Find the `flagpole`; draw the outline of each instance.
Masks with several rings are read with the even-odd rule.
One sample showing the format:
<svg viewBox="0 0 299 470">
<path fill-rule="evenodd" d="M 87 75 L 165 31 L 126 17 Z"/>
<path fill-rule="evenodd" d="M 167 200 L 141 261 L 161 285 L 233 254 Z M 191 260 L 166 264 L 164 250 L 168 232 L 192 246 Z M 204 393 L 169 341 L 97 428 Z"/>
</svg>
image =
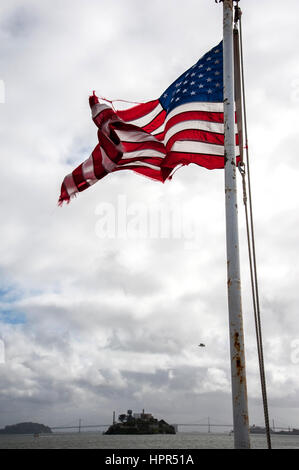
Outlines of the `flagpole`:
<svg viewBox="0 0 299 470">
<path fill-rule="evenodd" d="M 224 103 L 224 137 L 225 159 L 225 192 L 226 226 L 227 268 L 227 277 L 228 299 L 230 346 L 233 413 L 234 433 L 234 440 L 235 448 L 250 448 L 248 417 L 247 390 L 246 382 L 245 361 L 241 293 L 238 229 L 237 196 L 236 168 L 235 157 L 235 120 L 234 97 L 234 76 L 233 53 L 233 0 L 223 0 L 223 73 L 224 93 L 223 97 Z"/>
</svg>

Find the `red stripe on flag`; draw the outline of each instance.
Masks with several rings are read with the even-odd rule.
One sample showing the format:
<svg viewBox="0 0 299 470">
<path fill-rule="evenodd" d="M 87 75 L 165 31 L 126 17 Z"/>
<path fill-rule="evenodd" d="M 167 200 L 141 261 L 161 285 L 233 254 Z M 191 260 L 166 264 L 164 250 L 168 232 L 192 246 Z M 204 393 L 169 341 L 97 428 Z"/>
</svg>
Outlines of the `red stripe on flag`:
<svg viewBox="0 0 299 470">
<path fill-rule="evenodd" d="M 110 108 L 106 108 L 99 112 L 93 119 L 94 122 L 98 128 L 101 128 L 103 124 L 107 122 L 110 119 L 114 117 L 115 118 L 117 118 L 114 111 Z"/>
<path fill-rule="evenodd" d="M 107 171 L 104 168 L 102 164 L 102 155 L 100 147 L 100 145 L 98 144 L 92 153 L 93 165 L 94 169 L 94 173 L 97 179 L 100 179 L 107 175 Z"/>
<path fill-rule="evenodd" d="M 163 168 L 173 169 L 178 165 L 188 165 L 192 163 L 196 164 L 210 170 L 217 169 L 224 169 L 224 156 L 205 154 L 200 154 L 177 152 L 169 152 L 166 158 L 163 163 Z M 236 159 L 236 163 L 238 164 L 240 160 L 239 155 Z"/>
<path fill-rule="evenodd" d="M 145 103 L 141 103 L 141 104 L 133 107 L 126 110 L 117 110 L 116 112 L 117 116 L 125 121 L 132 121 L 142 117 L 149 113 L 159 104 L 159 100 L 155 100 Z"/>
<path fill-rule="evenodd" d="M 162 142 L 163 142 L 165 136 L 165 132 L 163 132 L 165 131 L 161 132 L 158 134 L 153 134 L 156 139 Z"/>
<path fill-rule="evenodd" d="M 164 123 L 166 115 L 166 111 L 164 110 L 163 110 L 148 124 L 142 128 L 146 131 L 146 132 L 151 133 L 157 129 Z"/>
<path fill-rule="evenodd" d="M 98 133 L 98 138 L 100 146 L 104 149 L 107 155 L 112 161 L 116 162 L 121 158 L 122 154 L 118 148 L 116 147 L 114 142 L 113 142 L 107 137 L 99 130 Z M 117 136 L 118 142 L 119 140 Z"/>
<path fill-rule="evenodd" d="M 224 146 L 224 136 L 223 134 L 206 131 L 201 130 L 187 129 L 178 132 L 172 136 L 169 140 L 166 145 L 166 150 L 171 150 L 173 144 L 177 141 L 190 140 Z M 236 145 L 239 145 L 239 137 L 236 133 Z"/>
<path fill-rule="evenodd" d="M 164 145 L 160 142 L 158 141 L 136 142 L 126 142 L 122 141 L 122 145 L 125 152 L 130 152 L 142 150 L 155 150 L 165 154 L 166 152 Z"/>
<path fill-rule="evenodd" d="M 158 172 L 160 167 L 162 159 L 157 157 L 153 157 L 147 156 L 144 157 L 139 157 L 127 158 L 122 160 L 117 164 L 119 165 L 123 165 L 125 166 L 127 164 L 137 162 L 142 166 L 143 163 L 147 163 L 158 167 L 157 170 Z"/>
<path fill-rule="evenodd" d="M 61 186 L 61 191 L 60 196 L 58 201 L 58 205 L 60 206 L 65 202 L 69 203 L 70 202 L 70 198 L 66 189 L 64 182 L 63 182 Z"/>
<path fill-rule="evenodd" d="M 224 168 L 224 157 L 217 155 L 210 155 L 189 153 L 177 152 L 169 152 L 164 162 L 163 163 L 163 167 L 171 168 L 175 168 L 176 166 L 180 164 L 184 165 L 188 165 L 192 163 L 202 166 L 208 169 L 217 169 Z"/>
</svg>

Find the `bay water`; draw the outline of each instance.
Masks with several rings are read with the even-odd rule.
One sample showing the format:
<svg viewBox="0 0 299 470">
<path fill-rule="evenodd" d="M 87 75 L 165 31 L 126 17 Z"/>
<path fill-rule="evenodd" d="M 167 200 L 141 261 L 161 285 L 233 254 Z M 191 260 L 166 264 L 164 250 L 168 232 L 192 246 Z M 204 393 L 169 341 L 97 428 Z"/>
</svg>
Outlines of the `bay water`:
<svg viewBox="0 0 299 470">
<path fill-rule="evenodd" d="M 0 449 L 228 449 L 234 448 L 233 435 L 221 433 L 178 432 L 174 435 L 105 435 L 100 432 L 86 432 L 76 433 L 63 433 L 41 434 L 38 438 L 31 435 L 0 435 Z M 277 435 L 271 435 L 272 445 L 272 449 L 299 449 L 299 435 Z M 251 448 L 256 449 L 267 449 L 266 435 L 255 434 L 250 436 Z"/>
</svg>

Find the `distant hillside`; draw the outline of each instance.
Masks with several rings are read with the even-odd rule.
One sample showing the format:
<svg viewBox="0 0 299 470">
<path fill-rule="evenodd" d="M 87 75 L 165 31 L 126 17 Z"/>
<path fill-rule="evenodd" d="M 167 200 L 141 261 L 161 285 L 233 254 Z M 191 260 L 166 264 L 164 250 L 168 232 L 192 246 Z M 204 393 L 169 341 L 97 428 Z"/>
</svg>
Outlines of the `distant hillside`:
<svg viewBox="0 0 299 470">
<path fill-rule="evenodd" d="M 18 423 L 14 425 L 9 425 L 4 428 L 5 429 L 0 429 L 0 434 L 27 434 L 48 433 L 52 433 L 51 429 L 48 427 L 42 424 L 30 422 L 25 422 L 23 423 Z"/>
</svg>

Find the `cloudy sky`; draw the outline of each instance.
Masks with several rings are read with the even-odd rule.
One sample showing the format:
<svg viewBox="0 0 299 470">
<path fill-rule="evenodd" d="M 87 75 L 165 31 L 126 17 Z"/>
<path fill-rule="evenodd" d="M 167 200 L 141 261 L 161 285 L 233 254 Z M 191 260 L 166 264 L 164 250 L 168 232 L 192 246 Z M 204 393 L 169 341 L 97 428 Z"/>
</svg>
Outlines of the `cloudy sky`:
<svg viewBox="0 0 299 470">
<path fill-rule="evenodd" d="M 113 409 L 118 414 L 131 408 L 135 411 L 146 410 L 173 423 L 202 422 L 232 423 L 226 275 L 224 202 L 224 173 L 220 170 L 210 171 L 191 165 L 176 172 L 172 181 L 163 185 L 129 172 L 110 175 L 61 208 L 56 206 L 62 179 L 89 155 L 96 144 L 96 129 L 90 117 L 88 98 L 93 89 L 101 96 L 140 102 L 157 98 L 181 74 L 222 39 L 222 7 L 211 0 L 160 1 L 120 0 L 43 0 L 12 0 L 0 6 L 1 190 L 0 391 L 0 427 L 22 421 L 35 421 L 50 425 L 77 424 L 80 417 L 86 425 L 111 422 Z M 242 7 L 249 136 L 259 284 L 270 420 L 281 426 L 299 426 L 299 392 L 298 255 L 299 221 L 297 137 L 299 97 L 298 32 L 299 2 L 289 0 L 287 8 L 279 1 L 242 0 Z M 239 196 L 240 245 L 249 413 L 250 423 L 263 424 L 263 418 L 254 324 L 251 300 L 242 201 Z"/>
</svg>

